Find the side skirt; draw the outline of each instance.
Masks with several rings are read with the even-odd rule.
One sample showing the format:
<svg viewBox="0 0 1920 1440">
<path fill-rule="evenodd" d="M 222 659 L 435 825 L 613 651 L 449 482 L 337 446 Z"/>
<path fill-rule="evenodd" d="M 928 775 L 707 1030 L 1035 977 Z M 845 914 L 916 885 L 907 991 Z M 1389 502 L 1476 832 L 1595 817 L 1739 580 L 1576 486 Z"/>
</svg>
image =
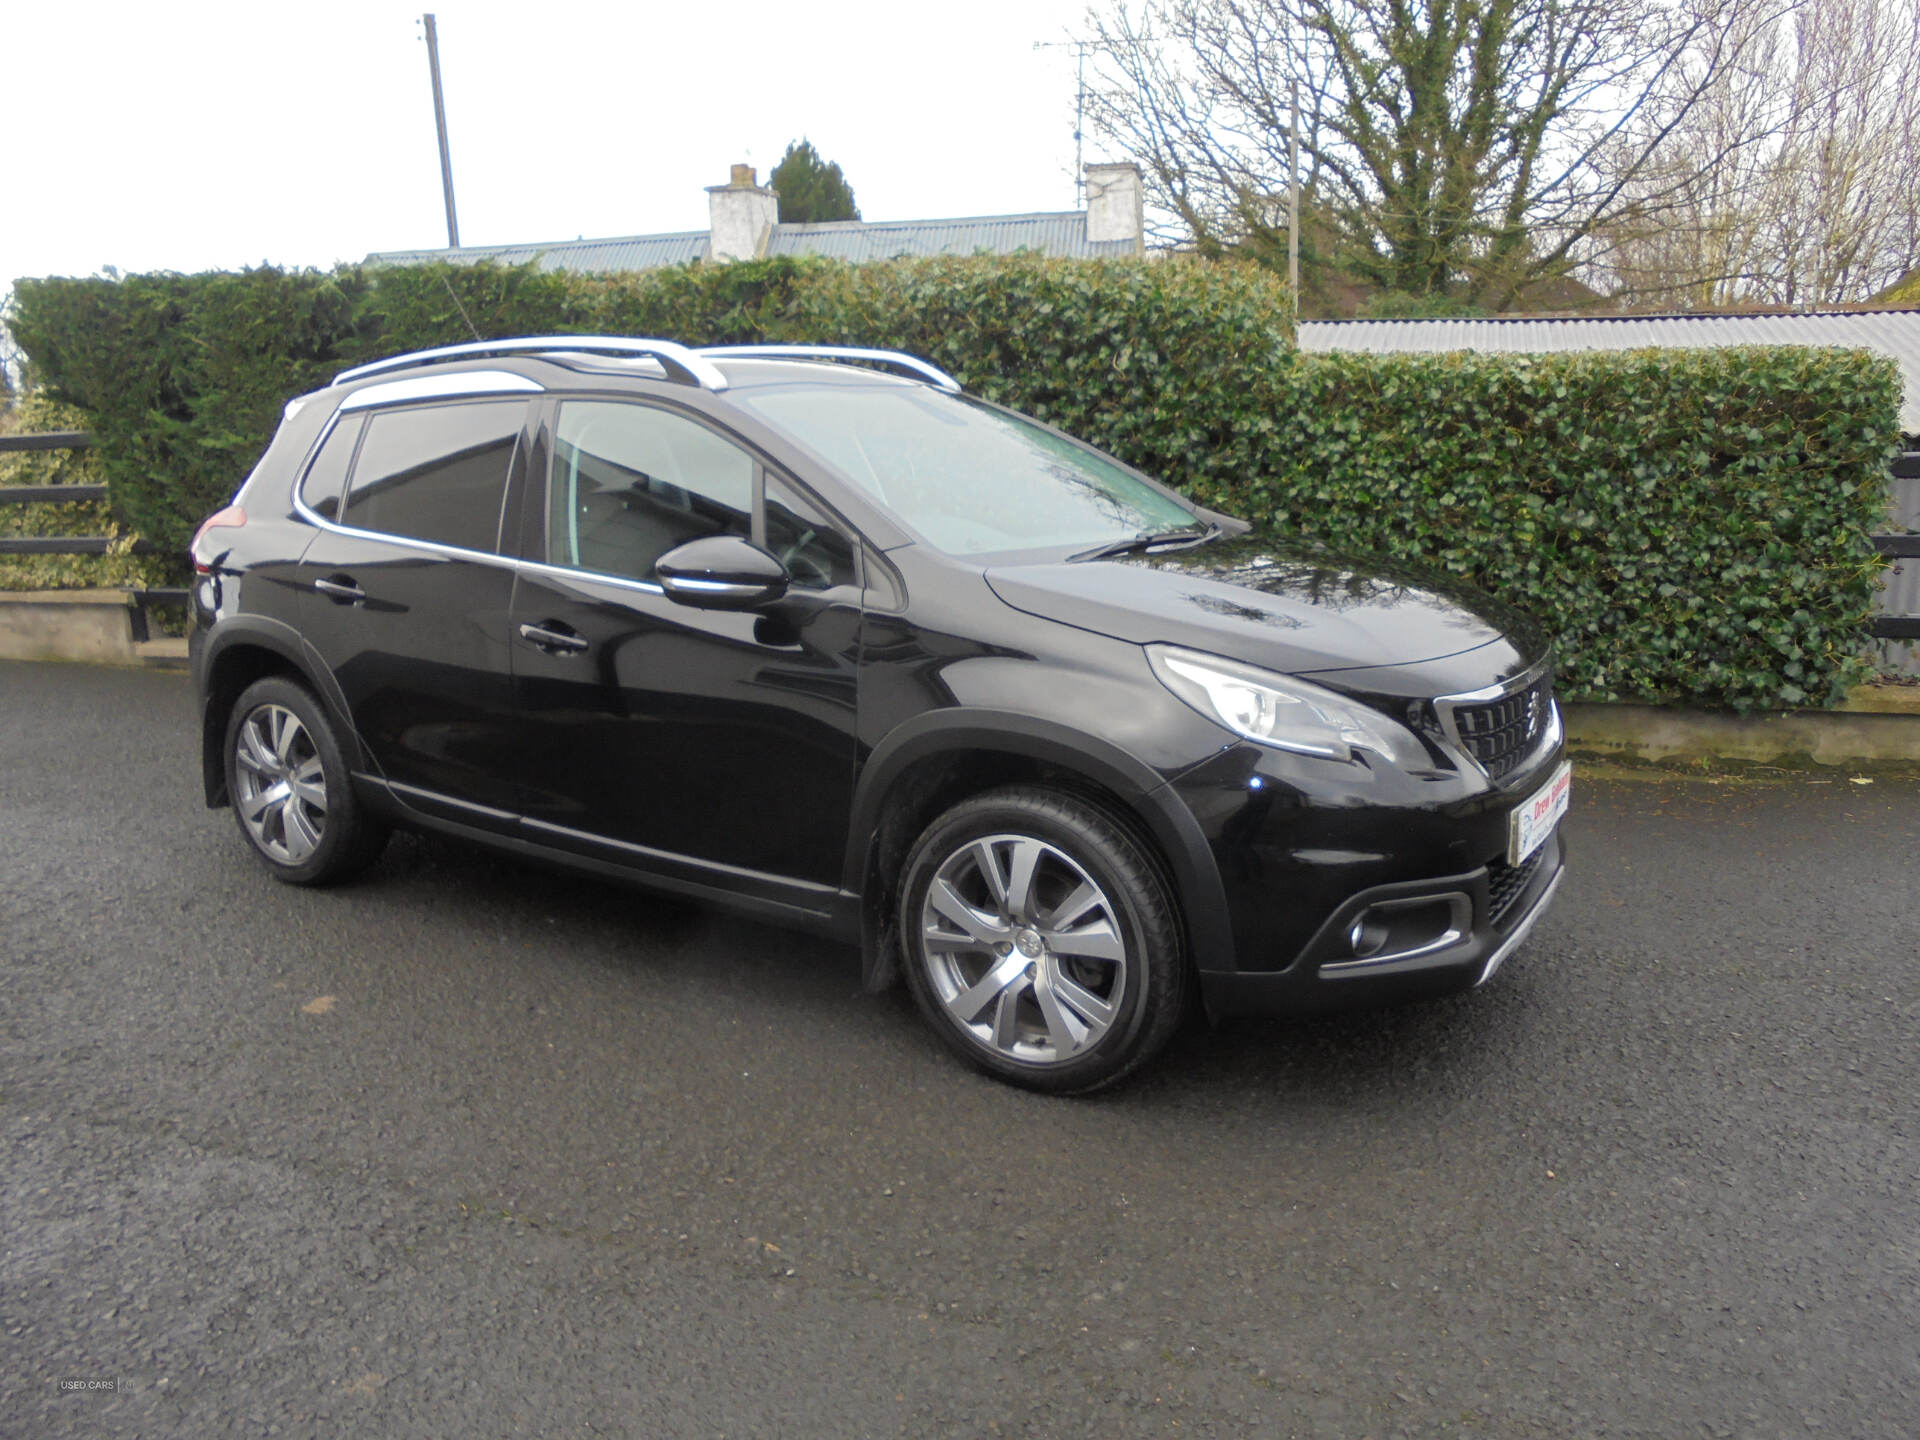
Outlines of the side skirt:
<svg viewBox="0 0 1920 1440">
<path fill-rule="evenodd" d="M 861 940 L 861 902 L 857 894 L 750 872 L 755 886 L 790 890 L 792 899 L 747 893 L 725 882 L 734 872 L 693 858 L 630 847 L 564 831 L 578 845 L 603 846 L 615 852 L 617 859 L 547 842 L 521 820 L 512 833 L 427 812 L 402 800 L 384 780 L 358 771 L 352 777 L 357 793 L 368 806 L 397 827 L 437 833 L 567 870 L 594 875 L 646 890 L 682 896 L 783 927 L 799 929 L 856 945 Z M 711 880 L 666 872 L 667 865 L 681 871 L 706 871 Z"/>
</svg>

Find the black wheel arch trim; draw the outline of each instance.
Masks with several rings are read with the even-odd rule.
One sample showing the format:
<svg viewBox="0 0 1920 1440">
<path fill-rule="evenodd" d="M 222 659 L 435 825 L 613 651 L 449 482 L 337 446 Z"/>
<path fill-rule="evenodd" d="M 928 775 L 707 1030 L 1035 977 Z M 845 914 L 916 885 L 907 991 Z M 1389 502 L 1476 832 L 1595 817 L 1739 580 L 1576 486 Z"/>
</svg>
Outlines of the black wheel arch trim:
<svg viewBox="0 0 1920 1440">
<path fill-rule="evenodd" d="M 842 888 L 862 894 L 873 862 L 888 793 L 910 767 L 935 756 L 993 752 L 1039 761 L 1079 775 L 1120 797 L 1155 841 L 1171 869 L 1193 964 L 1199 970 L 1234 970 L 1236 963 L 1224 889 L 1211 848 L 1199 825 L 1163 775 L 1123 749 L 1056 722 L 1015 712 L 959 708 L 922 713 L 897 726 L 868 754 L 855 788 Z M 895 947 L 882 908 L 866 902 L 863 928 L 863 977 L 868 990 L 885 989 L 894 979 Z"/>
<path fill-rule="evenodd" d="M 213 692 L 211 681 L 222 657 L 239 647 L 265 650 L 285 661 L 319 698 L 351 769 L 364 770 L 373 768 L 349 716 L 344 694 L 328 666 L 299 632 L 285 622 L 258 615 L 236 615 L 223 620 L 209 634 L 196 659 L 195 676 L 200 691 L 204 782 L 209 809 L 226 804 L 225 760 L 222 750 L 229 716 L 212 714 Z"/>
</svg>

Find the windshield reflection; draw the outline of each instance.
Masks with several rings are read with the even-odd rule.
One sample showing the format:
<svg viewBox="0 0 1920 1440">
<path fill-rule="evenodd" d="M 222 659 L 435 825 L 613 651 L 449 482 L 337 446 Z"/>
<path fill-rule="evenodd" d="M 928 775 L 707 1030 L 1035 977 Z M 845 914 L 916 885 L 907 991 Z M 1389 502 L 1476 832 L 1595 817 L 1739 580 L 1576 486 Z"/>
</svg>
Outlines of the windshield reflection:
<svg viewBox="0 0 1920 1440">
<path fill-rule="evenodd" d="M 907 382 L 869 384 L 801 383 L 737 391 L 737 401 L 810 447 L 937 548 L 961 556 L 1055 546 L 1095 546 L 1149 531 L 1193 526 L 1191 511 L 1094 450 L 982 402 Z"/>
</svg>

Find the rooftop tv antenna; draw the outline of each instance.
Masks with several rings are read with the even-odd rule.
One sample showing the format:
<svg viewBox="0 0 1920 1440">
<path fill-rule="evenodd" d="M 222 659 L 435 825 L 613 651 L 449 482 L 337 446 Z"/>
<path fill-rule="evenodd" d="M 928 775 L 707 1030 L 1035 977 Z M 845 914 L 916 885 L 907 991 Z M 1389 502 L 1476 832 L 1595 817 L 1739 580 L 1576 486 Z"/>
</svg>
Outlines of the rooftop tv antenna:
<svg viewBox="0 0 1920 1440">
<path fill-rule="evenodd" d="M 1073 135 L 1075 143 L 1075 170 L 1076 208 L 1085 208 L 1085 183 L 1083 157 L 1083 135 L 1086 92 L 1084 73 L 1085 56 L 1091 45 L 1086 39 L 1048 42 L 1033 42 L 1033 49 L 1072 48 L 1076 53 L 1076 111 Z"/>
</svg>

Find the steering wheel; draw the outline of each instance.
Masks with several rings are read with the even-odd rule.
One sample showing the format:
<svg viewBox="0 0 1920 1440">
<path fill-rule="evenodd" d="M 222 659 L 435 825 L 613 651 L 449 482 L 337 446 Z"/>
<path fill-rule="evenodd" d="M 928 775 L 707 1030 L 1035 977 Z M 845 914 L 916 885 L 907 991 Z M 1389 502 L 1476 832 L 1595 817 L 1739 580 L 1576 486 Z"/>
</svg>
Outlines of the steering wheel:
<svg viewBox="0 0 1920 1440">
<path fill-rule="evenodd" d="M 796 584 L 805 589 L 826 589 L 835 584 L 829 562 L 823 562 L 818 553 L 807 549 L 818 533 L 809 527 L 777 552 L 777 557 L 786 568 Z"/>
</svg>

